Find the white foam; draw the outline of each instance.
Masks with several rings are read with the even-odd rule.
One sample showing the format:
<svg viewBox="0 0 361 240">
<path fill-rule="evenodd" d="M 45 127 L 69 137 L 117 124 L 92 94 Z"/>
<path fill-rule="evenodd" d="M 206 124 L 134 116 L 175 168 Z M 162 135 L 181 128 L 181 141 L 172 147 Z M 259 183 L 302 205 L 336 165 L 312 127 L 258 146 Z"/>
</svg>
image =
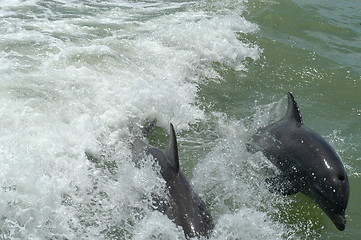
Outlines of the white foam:
<svg viewBox="0 0 361 240">
<path fill-rule="evenodd" d="M 271 220 L 264 212 L 257 211 L 253 209 L 247 208 L 243 208 L 231 214 L 225 214 L 220 217 L 216 228 L 214 231 L 215 239 L 266 239 L 284 239 L 284 229 L 280 224 L 274 223 Z"/>
<path fill-rule="evenodd" d="M 2 78 L 0 100 L 0 230 L 2 237 L 12 239 L 53 239 L 58 238 L 77 239 L 106 238 L 118 237 L 144 239 L 154 235 L 173 236 L 184 238 L 183 232 L 164 216 L 150 210 L 149 205 L 150 193 L 161 190 L 165 186 L 149 166 L 142 169 L 135 168 L 130 160 L 129 140 L 145 119 L 157 118 L 159 125 L 168 128 L 168 122 L 174 122 L 178 131 L 188 129 L 190 125 L 207 119 L 197 96 L 199 83 L 219 76 L 212 66 L 214 62 L 237 69 L 246 69 L 243 61 L 247 58 L 258 59 L 260 52 L 258 47 L 243 43 L 239 34 L 256 31 L 257 27 L 229 9 L 218 12 L 202 10 L 206 2 L 194 3 L 113 2 L 99 3 L 88 1 L 61 1 L 45 3 L 38 1 L 7 1 L 0 13 L 5 17 L 1 19 L 0 57 L 2 64 L 0 71 Z M 84 152 L 95 154 L 98 160 L 89 160 Z"/>
</svg>

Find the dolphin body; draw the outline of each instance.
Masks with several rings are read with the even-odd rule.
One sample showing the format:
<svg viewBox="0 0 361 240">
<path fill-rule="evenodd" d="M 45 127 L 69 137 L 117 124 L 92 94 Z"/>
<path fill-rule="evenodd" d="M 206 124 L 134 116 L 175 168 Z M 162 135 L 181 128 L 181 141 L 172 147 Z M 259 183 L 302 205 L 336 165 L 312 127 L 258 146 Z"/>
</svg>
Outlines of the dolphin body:
<svg viewBox="0 0 361 240">
<path fill-rule="evenodd" d="M 318 134 L 303 124 L 301 115 L 297 104 L 292 94 L 288 92 L 288 105 L 287 112 L 284 118 L 279 121 L 257 130 L 256 134 L 251 137 L 248 147 L 251 152 L 262 151 L 265 156 L 280 170 L 281 174 L 274 178 L 267 180 L 270 184 L 273 191 L 278 191 L 285 195 L 296 194 L 294 193 L 301 192 L 313 199 L 324 211 L 340 231 L 345 230 L 345 210 L 348 204 L 349 192 L 349 185 L 348 178 L 340 158 L 332 147 Z"/>
<path fill-rule="evenodd" d="M 170 123 L 170 135 L 168 149 L 162 150 L 148 144 L 139 137 L 136 138 L 132 145 L 132 150 L 133 160 L 137 163 L 147 155 L 153 156 L 160 166 L 160 172 L 166 183 L 167 188 L 169 191 L 169 199 L 156 199 L 156 208 L 165 214 L 179 226 L 181 226 L 187 238 L 200 237 L 204 236 L 208 237 L 214 227 L 214 224 L 211 216 L 207 209 L 205 204 L 202 200 L 193 190 L 192 186 L 180 170 L 177 143 L 176 137 L 173 125 Z"/>
</svg>

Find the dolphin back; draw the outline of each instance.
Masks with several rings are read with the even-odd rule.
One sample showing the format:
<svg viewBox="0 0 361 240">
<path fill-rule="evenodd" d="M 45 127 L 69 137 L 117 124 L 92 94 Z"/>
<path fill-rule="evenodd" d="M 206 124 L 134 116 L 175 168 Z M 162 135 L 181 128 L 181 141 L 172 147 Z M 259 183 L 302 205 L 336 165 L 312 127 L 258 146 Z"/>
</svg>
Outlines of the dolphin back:
<svg viewBox="0 0 361 240">
<path fill-rule="evenodd" d="M 284 131 L 290 124 L 296 127 L 300 127 L 303 125 L 302 118 L 298 105 L 293 96 L 291 92 L 287 93 L 288 100 L 287 111 L 284 117 L 280 120 L 274 123 L 268 125 L 264 127 L 259 128 L 254 135 L 253 134 L 247 143 L 247 151 L 254 153 L 260 151 L 264 152 L 264 153 L 269 151 L 276 152 L 271 149 L 275 149 L 278 151 L 275 146 L 280 144 L 277 138 L 280 132 Z M 268 154 L 264 154 L 269 158 Z"/>
</svg>

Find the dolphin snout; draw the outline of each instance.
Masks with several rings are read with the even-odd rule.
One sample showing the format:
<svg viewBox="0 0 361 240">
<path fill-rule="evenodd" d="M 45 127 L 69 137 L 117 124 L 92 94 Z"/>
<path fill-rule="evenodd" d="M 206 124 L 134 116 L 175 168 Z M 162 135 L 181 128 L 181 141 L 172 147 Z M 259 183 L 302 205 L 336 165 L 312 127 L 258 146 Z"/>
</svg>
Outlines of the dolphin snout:
<svg viewBox="0 0 361 240">
<path fill-rule="evenodd" d="M 345 228 L 346 220 L 344 215 L 336 214 L 338 215 L 335 215 L 331 218 L 333 223 L 334 223 L 338 230 L 343 231 Z"/>
</svg>

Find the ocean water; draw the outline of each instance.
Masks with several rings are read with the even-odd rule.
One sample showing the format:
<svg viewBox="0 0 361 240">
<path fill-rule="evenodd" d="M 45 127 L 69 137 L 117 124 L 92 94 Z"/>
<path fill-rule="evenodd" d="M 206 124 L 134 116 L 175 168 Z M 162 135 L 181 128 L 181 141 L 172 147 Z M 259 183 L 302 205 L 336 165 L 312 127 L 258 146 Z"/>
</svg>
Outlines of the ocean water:
<svg viewBox="0 0 361 240">
<path fill-rule="evenodd" d="M 67 1 L 20 0 L 0 2 L 0 239 L 184 239 L 183 231 L 164 215 L 151 209 L 152 193 L 164 193 L 164 183 L 150 163 L 145 162 L 143 169 L 136 168 L 131 159 L 130 143 L 148 120 L 157 119 L 159 125 L 149 142 L 163 148 L 167 142 L 169 122 L 174 123 L 178 137 L 182 170 L 208 205 L 216 224 L 211 239 L 356 239 L 360 237 L 361 163 L 359 144 L 361 133 L 361 34 L 360 3 L 356 0 L 339 2 L 286 0 L 270 1 L 241 0 L 221 1 L 171 1 L 75 0 Z M 314 202 L 301 194 L 285 197 L 270 193 L 264 180 L 276 170 L 261 153 L 252 154 L 246 151 L 246 141 L 257 128 L 282 117 L 286 109 L 286 94 L 291 90 L 298 102 L 305 123 L 326 138 L 341 156 L 349 176 L 351 193 L 347 213 L 346 231 L 340 232 Z"/>
</svg>

